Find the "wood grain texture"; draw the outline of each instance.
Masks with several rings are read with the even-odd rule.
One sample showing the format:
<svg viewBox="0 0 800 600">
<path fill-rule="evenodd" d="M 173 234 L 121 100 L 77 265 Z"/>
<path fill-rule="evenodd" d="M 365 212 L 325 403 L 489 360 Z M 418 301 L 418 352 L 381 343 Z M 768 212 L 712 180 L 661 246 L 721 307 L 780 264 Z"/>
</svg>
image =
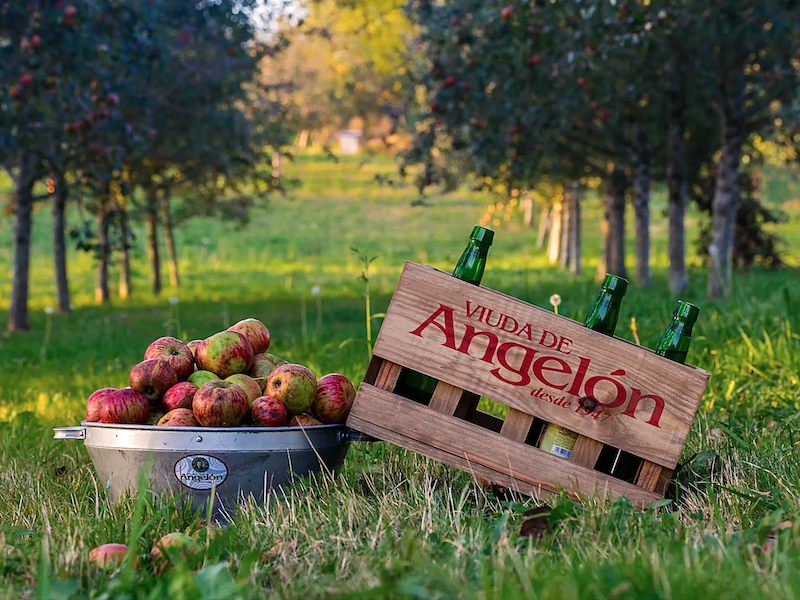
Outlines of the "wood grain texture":
<svg viewBox="0 0 800 600">
<path fill-rule="evenodd" d="M 440 381 L 434 391 L 429 406 L 432 409 L 447 415 L 453 415 L 458 406 L 464 390 Z"/>
<path fill-rule="evenodd" d="M 546 421 L 559 424 L 592 439 L 612 445 L 669 468 L 675 467 L 708 381 L 708 373 L 690 366 L 675 363 L 639 346 L 592 331 L 578 323 L 487 288 L 470 285 L 435 269 L 407 263 L 382 325 L 374 350 L 374 354 L 450 384 L 488 397 Z M 578 409 L 578 399 L 588 391 L 602 404 L 599 419 Z M 656 410 L 663 403 L 663 412 Z"/>
<path fill-rule="evenodd" d="M 525 441 L 532 425 L 534 418 L 530 415 L 521 411 L 511 408 L 504 422 L 500 434 L 507 438 L 522 443 Z"/>
<path fill-rule="evenodd" d="M 650 461 L 644 461 L 641 469 L 636 481 L 637 486 L 650 491 L 655 491 L 659 481 L 663 468 L 663 467 Z"/>
<path fill-rule="evenodd" d="M 402 368 L 400 365 L 384 360 L 379 369 L 375 382 L 375 387 L 389 391 L 393 391 L 397 383 Z"/>
<path fill-rule="evenodd" d="M 562 488 L 574 497 L 596 494 L 617 497 L 624 496 L 638 504 L 652 503 L 661 498 L 655 493 L 607 476 L 541 451 L 530 446 L 509 440 L 501 435 L 475 426 L 458 418 L 445 415 L 372 386 L 362 383 L 348 420 L 349 426 L 458 468 L 477 473 L 476 465 L 492 472 L 488 477 L 485 470 L 481 476 L 506 486 L 509 479 L 516 481 L 514 488 L 538 496 L 538 490 L 555 491 Z"/>
<path fill-rule="evenodd" d="M 577 439 L 569 460 L 577 464 L 593 469 L 604 446 L 602 443 L 585 436 L 579 436 Z"/>
</svg>

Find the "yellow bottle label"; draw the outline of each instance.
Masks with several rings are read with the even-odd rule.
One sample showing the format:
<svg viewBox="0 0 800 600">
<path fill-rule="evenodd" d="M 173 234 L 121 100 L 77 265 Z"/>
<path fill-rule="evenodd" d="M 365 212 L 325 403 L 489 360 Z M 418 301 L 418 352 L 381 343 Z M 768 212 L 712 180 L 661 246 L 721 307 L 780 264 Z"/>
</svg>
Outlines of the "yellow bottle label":
<svg viewBox="0 0 800 600">
<path fill-rule="evenodd" d="M 539 448 L 545 451 L 564 458 L 569 459 L 577 439 L 578 433 L 572 431 L 554 424 L 548 424 L 545 430 Z"/>
</svg>

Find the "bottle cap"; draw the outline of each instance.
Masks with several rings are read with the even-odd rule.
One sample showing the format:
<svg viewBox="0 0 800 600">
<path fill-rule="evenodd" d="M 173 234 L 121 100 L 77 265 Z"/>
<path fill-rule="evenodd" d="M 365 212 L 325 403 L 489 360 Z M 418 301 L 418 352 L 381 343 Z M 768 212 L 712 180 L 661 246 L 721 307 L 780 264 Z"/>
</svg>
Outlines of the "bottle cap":
<svg viewBox="0 0 800 600">
<path fill-rule="evenodd" d="M 697 306 L 679 299 L 673 313 L 673 318 L 681 319 L 681 321 L 693 323 L 697 320 L 700 310 Z"/>
<path fill-rule="evenodd" d="M 627 290 L 628 280 L 622 277 L 611 274 L 606 274 L 602 286 L 601 286 L 603 290 L 614 292 L 615 295 L 623 296 Z"/>
<path fill-rule="evenodd" d="M 494 231 L 484 227 L 477 225 L 475 225 L 470 236 L 471 239 L 477 242 L 479 242 L 487 246 L 491 246 L 493 239 Z"/>
</svg>

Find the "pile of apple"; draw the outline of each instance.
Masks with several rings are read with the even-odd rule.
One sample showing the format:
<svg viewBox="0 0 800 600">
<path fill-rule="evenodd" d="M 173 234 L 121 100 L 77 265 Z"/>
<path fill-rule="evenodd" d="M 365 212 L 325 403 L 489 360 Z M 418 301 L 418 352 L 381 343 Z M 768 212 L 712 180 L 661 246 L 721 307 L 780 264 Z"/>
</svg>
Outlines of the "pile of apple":
<svg viewBox="0 0 800 600">
<path fill-rule="evenodd" d="M 318 380 L 313 372 L 303 365 L 290 363 L 266 351 L 270 345 L 270 332 L 264 324 L 253 318 L 248 318 L 204 340 L 195 340 L 186 344 L 174 337 L 162 337 L 150 344 L 144 354 L 144 360 L 130 370 L 130 387 L 122 389 L 106 388 L 95 391 L 87 400 L 87 421 L 122 424 L 155 424 L 159 426 L 212 427 L 257 426 L 262 427 L 303 426 L 342 423 L 347 419 L 355 394 L 354 386 L 345 376 L 335 373 L 326 375 Z"/>
</svg>

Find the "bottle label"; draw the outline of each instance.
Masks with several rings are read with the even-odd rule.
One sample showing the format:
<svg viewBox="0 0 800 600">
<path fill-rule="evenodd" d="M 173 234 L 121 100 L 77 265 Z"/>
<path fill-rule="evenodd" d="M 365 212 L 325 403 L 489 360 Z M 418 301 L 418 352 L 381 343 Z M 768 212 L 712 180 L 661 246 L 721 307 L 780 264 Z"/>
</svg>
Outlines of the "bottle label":
<svg viewBox="0 0 800 600">
<path fill-rule="evenodd" d="M 549 424 L 546 428 L 539 446 L 542 450 L 563 458 L 570 459 L 578 434 L 567 429 L 554 424 Z"/>
</svg>

